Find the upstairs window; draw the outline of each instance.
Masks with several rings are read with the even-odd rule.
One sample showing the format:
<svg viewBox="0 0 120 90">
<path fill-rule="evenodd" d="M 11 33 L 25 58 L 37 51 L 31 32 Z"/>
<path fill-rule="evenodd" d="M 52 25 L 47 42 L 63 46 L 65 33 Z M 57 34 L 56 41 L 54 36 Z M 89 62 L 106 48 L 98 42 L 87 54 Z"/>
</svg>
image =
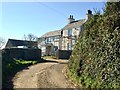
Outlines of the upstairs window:
<svg viewBox="0 0 120 90">
<path fill-rule="evenodd" d="M 59 40 L 59 36 L 55 36 L 54 38 L 55 42 L 57 40 Z"/>
<path fill-rule="evenodd" d="M 54 41 L 55 37 L 53 36 L 51 41 Z"/>
<path fill-rule="evenodd" d="M 49 38 L 46 38 L 46 42 L 49 42 Z"/>
<path fill-rule="evenodd" d="M 68 31 L 68 36 L 72 36 L 72 30 L 70 28 Z"/>
</svg>

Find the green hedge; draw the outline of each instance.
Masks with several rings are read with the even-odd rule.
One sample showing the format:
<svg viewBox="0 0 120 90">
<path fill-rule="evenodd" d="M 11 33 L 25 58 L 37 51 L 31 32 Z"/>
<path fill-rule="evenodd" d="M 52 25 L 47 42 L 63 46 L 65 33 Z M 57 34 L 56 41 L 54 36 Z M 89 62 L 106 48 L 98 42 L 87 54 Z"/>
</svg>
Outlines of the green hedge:
<svg viewBox="0 0 120 90">
<path fill-rule="evenodd" d="M 120 2 L 114 3 L 110 3 L 108 2 L 106 6 L 106 10 L 103 15 L 95 14 L 93 17 L 90 21 L 85 24 L 85 28 L 84 33 L 81 33 L 79 38 L 75 46 L 69 61 L 68 68 L 69 66 L 69 76 L 73 78 L 79 84 L 86 88 L 120 88 L 120 8 Z"/>
</svg>

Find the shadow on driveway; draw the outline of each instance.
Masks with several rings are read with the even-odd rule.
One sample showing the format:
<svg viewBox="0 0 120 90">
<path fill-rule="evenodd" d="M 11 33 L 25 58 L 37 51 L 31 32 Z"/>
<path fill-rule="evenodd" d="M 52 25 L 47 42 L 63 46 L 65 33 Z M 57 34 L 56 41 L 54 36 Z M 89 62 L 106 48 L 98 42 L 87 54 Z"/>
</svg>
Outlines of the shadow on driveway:
<svg viewBox="0 0 120 90">
<path fill-rule="evenodd" d="M 11 71 L 13 73 L 6 77 L 7 80 L 7 82 L 4 83 L 2 83 L 2 90 L 13 89 L 13 87 L 14 85 L 13 85 L 13 81 L 12 81 L 13 77 L 15 77 L 15 76 L 17 72 L 19 72 L 22 71 L 24 68 L 26 70 L 30 69 L 27 67 L 32 66 L 33 64 L 29 64 L 29 65 L 22 65 L 19 69 L 16 69 L 15 71 Z M 46 61 L 45 59 L 41 59 L 36 61 L 38 61 L 38 63 L 36 63 L 37 65 L 38 63 L 59 63 L 59 64 L 67 64 L 67 62 L 62 62 L 62 60 L 61 61 L 56 59 L 56 60 L 54 59 L 54 60 L 49 60 L 48 58 Z M 2 74 L 3 74 L 3 72 L 7 72 L 7 71 L 2 71 Z M 34 65 L 35 65 L 35 64 Z"/>
</svg>

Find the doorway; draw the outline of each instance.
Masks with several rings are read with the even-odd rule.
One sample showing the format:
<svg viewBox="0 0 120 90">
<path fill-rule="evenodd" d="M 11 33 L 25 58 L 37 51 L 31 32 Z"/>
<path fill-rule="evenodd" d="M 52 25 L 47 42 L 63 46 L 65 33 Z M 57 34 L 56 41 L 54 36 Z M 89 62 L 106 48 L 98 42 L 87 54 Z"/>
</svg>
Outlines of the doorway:
<svg viewBox="0 0 120 90">
<path fill-rule="evenodd" d="M 46 49 L 46 55 L 49 55 L 47 56 L 51 55 L 51 46 L 47 46 Z"/>
</svg>

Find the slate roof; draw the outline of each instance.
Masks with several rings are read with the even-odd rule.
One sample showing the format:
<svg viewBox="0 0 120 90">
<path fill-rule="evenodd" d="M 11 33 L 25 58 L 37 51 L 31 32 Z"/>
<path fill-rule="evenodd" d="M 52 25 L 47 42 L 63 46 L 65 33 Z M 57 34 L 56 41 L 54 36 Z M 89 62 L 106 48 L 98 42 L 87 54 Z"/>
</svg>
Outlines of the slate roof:
<svg viewBox="0 0 120 90">
<path fill-rule="evenodd" d="M 61 35 L 61 31 L 64 30 L 66 30 L 74 28 L 81 28 L 79 27 L 85 23 L 85 19 L 79 19 L 81 20 L 74 21 L 68 24 L 60 30 L 53 31 L 45 33 L 44 35 L 39 38 L 46 37 L 54 36 Z"/>
<path fill-rule="evenodd" d="M 8 41 L 5 47 L 5 48 L 10 47 L 23 46 L 37 46 L 37 42 L 36 41 L 32 41 L 20 40 L 12 39 L 8 39 Z"/>
<path fill-rule="evenodd" d="M 46 33 L 42 36 L 40 37 L 48 37 L 53 36 L 57 36 L 61 35 L 61 30 L 58 30 L 49 32 Z"/>
<path fill-rule="evenodd" d="M 81 28 L 79 27 L 85 23 L 85 19 L 79 19 L 81 20 L 74 21 L 68 24 L 64 27 L 63 26 L 62 30 L 66 30 L 74 28 Z"/>
</svg>

